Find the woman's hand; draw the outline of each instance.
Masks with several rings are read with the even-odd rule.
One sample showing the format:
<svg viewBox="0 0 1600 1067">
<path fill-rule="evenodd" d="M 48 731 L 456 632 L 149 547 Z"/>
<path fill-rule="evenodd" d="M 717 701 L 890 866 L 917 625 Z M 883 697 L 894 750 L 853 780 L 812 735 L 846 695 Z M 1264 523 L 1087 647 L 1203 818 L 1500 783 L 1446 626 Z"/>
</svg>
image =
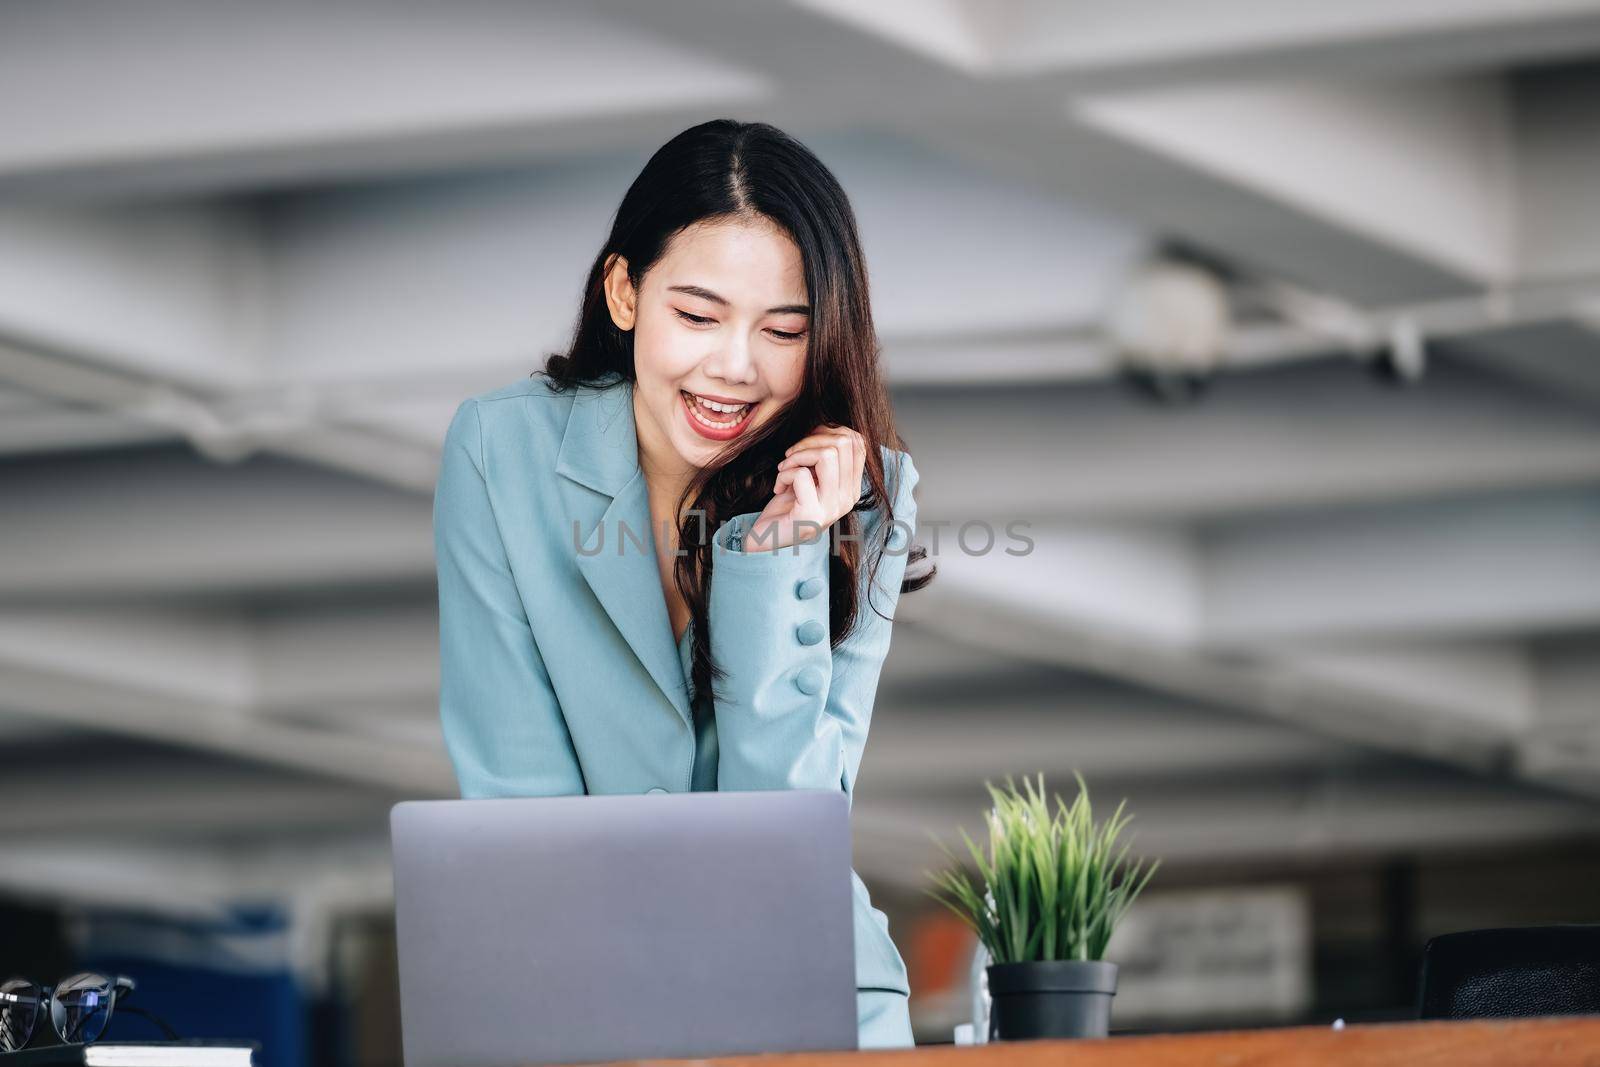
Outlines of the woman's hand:
<svg viewBox="0 0 1600 1067">
<path fill-rule="evenodd" d="M 790 546 L 800 541 L 810 542 L 827 535 L 828 528 L 853 509 L 860 496 L 866 450 L 863 435 L 845 426 L 821 424 L 809 435 L 792 445 L 779 465 L 772 499 L 745 536 L 745 551 L 759 551 Z"/>
</svg>

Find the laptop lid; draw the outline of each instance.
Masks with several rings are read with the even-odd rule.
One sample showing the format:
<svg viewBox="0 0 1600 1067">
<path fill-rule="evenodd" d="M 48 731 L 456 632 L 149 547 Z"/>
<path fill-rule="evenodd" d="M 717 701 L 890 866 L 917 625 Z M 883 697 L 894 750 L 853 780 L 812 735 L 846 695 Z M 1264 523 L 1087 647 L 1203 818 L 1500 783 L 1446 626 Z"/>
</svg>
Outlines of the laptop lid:
<svg viewBox="0 0 1600 1067">
<path fill-rule="evenodd" d="M 390 812 L 405 1067 L 510 1067 L 530 1064 L 857 1048 L 857 1032 L 848 803 L 840 790 L 773 790 L 401 802 Z"/>
</svg>

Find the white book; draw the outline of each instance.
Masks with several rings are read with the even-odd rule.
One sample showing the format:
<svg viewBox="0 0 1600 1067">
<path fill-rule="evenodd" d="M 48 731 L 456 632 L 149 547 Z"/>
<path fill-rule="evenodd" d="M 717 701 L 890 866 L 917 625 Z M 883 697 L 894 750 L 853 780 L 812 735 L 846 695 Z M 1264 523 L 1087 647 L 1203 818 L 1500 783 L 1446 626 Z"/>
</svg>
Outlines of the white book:
<svg viewBox="0 0 1600 1067">
<path fill-rule="evenodd" d="M 0 1067 L 143 1067 L 253 1067 L 256 1044 L 245 1041 L 240 1042 L 194 1040 L 173 1042 L 114 1042 L 45 1046 L 0 1054 Z"/>
<path fill-rule="evenodd" d="M 122 1044 L 94 1044 L 83 1047 L 83 1063 L 89 1067 L 251 1067 L 253 1049 L 247 1046 L 173 1046 Z"/>
</svg>

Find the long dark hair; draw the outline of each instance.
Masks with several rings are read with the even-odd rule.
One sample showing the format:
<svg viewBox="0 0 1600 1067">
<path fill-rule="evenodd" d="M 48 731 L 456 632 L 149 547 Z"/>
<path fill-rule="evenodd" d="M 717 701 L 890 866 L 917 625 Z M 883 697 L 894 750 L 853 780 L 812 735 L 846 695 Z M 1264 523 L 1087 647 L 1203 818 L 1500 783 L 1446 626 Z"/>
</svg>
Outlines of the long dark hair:
<svg viewBox="0 0 1600 1067">
<path fill-rule="evenodd" d="M 604 282 L 614 255 L 623 256 L 636 289 L 675 235 L 697 222 L 726 219 L 776 223 L 800 248 L 811 310 L 804 382 L 798 399 L 706 464 L 688 484 L 674 511 L 682 518 L 674 579 L 694 622 L 692 685 L 701 694 L 726 673 L 711 660 L 707 619 L 712 547 L 709 535 L 731 516 L 765 509 L 773 472 L 785 449 L 823 422 L 841 424 L 860 432 L 866 443 L 865 472 L 871 487 L 827 535 L 838 538 L 838 551 L 830 551 L 830 647 L 836 647 L 856 624 L 858 580 L 865 554 L 873 558 L 868 575 L 873 580 L 894 520 L 883 468 L 881 445 L 904 451 L 879 368 L 879 346 L 871 317 L 867 274 L 851 206 L 836 178 L 809 149 L 770 124 L 720 119 L 699 124 L 676 135 L 653 154 L 627 191 L 585 282 L 581 309 L 569 350 L 548 357 L 543 373 L 558 391 L 592 383 L 613 372 L 635 382 L 634 333 L 615 326 L 605 298 Z M 922 588 L 936 573 L 922 546 L 911 546 L 907 567 L 923 562 L 922 573 L 902 580 L 901 593 Z M 860 510 L 882 508 L 877 545 L 864 545 Z"/>
</svg>

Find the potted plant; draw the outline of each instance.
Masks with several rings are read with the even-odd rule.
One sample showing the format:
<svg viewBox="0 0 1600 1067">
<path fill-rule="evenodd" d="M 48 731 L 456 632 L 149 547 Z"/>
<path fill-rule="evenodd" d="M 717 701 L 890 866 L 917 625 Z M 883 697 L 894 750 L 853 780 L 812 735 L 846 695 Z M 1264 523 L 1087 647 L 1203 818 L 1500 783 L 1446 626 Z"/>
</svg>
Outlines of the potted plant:
<svg viewBox="0 0 1600 1067">
<path fill-rule="evenodd" d="M 1114 928 L 1160 864 L 1127 863 L 1128 843 L 1115 847 L 1131 816 L 1123 814 L 1125 800 L 1103 825 L 1093 821 L 1086 782 L 1077 774 L 1079 793 L 1070 807 L 1056 794 L 1054 816 L 1047 809 L 1042 772 L 1036 785 L 1024 777 L 1025 792 L 1019 793 L 1009 775 L 1005 791 L 985 782 L 994 804 L 988 813 L 989 851 L 986 857 L 962 828 L 961 832 L 982 879 L 977 885 L 960 866 L 933 876 L 936 883 L 928 892 L 954 911 L 977 935 L 992 960 L 986 970 L 991 1000 L 989 1040 L 1061 1037 L 1103 1037 L 1108 1034 L 1112 999 L 1116 988 L 1117 965 L 1102 958 Z"/>
</svg>

